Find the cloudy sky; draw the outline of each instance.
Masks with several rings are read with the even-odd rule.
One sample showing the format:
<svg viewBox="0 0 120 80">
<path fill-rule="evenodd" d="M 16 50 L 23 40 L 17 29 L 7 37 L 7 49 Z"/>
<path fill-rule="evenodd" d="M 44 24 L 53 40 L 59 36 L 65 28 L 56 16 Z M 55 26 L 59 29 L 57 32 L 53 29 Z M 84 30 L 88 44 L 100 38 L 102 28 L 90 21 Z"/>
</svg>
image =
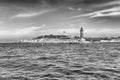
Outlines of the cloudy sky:
<svg viewBox="0 0 120 80">
<path fill-rule="evenodd" d="M 60 34 L 75 35 L 79 35 L 79 31 L 80 27 L 83 27 L 84 28 L 84 32 L 86 37 L 96 37 L 115 36 L 120 36 L 120 0 L 0 0 L 0 41 L 7 41 L 12 40 L 27 39 L 32 38 L 40 35 L 49 34 Z"/>
</svg>

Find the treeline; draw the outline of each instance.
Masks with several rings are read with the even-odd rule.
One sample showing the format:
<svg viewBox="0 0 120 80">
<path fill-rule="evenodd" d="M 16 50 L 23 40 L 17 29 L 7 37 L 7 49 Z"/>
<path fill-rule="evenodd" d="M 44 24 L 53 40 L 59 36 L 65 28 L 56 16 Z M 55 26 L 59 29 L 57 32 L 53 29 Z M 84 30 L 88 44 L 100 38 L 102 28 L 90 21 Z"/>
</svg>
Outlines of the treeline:
<svg viewBox="0 0 120 80">
<path fill-rule="evenodd" d="M 55 35 L 49 34 L 51 35 L 45 35 L 39 36 L 35 38 L 32 39 L 40 39 L 44 38 L 53 39 L 72 39 L 74 38 L 69 37 L 71 36 L 63 35 Z M 95 41 L 106 40 L 119 39 L 120 39 L 120 37 L 85 37 L 86 41 L 93 41 L 94 42 Z M 75 36 L 74 39 L 76 39 L 80 39 L 80 37 L 79 36 Z"/>
<path fill-rule="evenodd" d="M 70 37 L 65 35 L 55 35 L 49 34 L 51 35 L 45 35 L 39 36 L 33 39 L 40 39 L 45 38 L 56 39 L 56 38 L 61 39 L 70 39 Z"/>
</svg>

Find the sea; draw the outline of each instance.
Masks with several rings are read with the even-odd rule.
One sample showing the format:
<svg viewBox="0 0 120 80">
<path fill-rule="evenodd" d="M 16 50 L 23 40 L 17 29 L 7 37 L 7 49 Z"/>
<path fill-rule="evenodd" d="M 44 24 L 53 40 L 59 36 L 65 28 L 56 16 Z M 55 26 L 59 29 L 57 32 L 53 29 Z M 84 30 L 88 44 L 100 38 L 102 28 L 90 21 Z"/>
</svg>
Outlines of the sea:
<svg viewBox="0 0 120 80">
<path fill-rule="evenodd" d="M 74 43 L 68 44 L 56 44 L 50 44 L 30 43 L 1 43 L 0 46 L 0 80 L 120 80 L 120 43 L 78 43 L 72 44 Z"/>
</svg>

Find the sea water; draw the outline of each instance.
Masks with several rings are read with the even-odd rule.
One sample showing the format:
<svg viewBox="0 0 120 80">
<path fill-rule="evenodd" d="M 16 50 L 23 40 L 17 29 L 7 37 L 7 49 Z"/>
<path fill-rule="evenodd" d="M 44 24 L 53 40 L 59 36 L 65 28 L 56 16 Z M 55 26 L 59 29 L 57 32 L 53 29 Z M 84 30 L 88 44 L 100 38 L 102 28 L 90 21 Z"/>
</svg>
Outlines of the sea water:
<svg viewBox="0 0 120 80">
<path fill-rule="evenodd" d="M 78 44 L 48 44 L 28 43 L 2 43 L 4 44 L 0 44 L 0 80 L 120 80 L 120 43 L 90 43 L 86 44 L 82 43 Z"/>
</svg>

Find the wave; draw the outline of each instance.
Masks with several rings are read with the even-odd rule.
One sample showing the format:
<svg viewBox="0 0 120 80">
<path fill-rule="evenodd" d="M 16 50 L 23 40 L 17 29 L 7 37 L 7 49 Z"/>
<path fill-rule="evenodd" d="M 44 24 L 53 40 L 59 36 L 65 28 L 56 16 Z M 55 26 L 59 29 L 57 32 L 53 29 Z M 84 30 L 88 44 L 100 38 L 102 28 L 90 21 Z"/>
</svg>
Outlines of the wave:
<svg viewBox="0 0 120 80">
<path fill-rule="evenodd" d="M 96 43 L 92 44 L 53 44 L 55 45 L 50 44 L 46 44 L 43 46 L 40 44 L 0 44 L 0 80 L 120 80 L 120 71 L 119 64 L 120 58 L 119 60 L 120 52 L 120 46 L 119 48 L 120 43 L 109 43 L 103 44 Z"/>
</svg>

